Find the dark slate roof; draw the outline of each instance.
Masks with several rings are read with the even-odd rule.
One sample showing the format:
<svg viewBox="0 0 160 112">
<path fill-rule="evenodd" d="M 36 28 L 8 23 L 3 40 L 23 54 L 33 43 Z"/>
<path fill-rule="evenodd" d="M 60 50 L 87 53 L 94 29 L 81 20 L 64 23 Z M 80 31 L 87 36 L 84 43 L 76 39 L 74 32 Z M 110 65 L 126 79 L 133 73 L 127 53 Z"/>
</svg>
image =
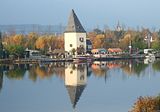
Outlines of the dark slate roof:
<svg viewBox="0 0 160 112">
<path fill-rule="evenodd" d="M 70 98 L 73 108 L 75 108 L 77 103 L 78 102 L 83 91 L 86 85 L 79 85 L 77 86 L 66 86 L 66 87 L 68 91 L 68 95 L 69 93 Z"/>
<path fill-rule="evenodd" d="M 72 32 L 85 33 L 86 32 L 80 22 L 78 18 L 73 9 L 72 9 L 68 22 L 68 24 L 66 28 L 65 32 Z"/>
</svg>

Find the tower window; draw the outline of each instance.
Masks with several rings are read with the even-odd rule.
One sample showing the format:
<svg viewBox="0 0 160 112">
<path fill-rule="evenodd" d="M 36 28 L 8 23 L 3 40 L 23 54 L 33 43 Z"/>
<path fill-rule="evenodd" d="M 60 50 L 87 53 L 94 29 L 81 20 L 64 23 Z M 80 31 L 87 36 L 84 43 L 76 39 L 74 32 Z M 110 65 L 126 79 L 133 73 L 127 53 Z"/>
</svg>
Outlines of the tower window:
<svg viewBox="0 0 160 112">
<path fill-rule="evenodd" d="M 74 45 L 70 44 L 70 48 L 71 47 Z"/>
<path fill-rule="evenodd" d="M 79 40 L 80 42 L 84 42 L 84 38 L 82 37 L 80 37 Z"/>
</svg>

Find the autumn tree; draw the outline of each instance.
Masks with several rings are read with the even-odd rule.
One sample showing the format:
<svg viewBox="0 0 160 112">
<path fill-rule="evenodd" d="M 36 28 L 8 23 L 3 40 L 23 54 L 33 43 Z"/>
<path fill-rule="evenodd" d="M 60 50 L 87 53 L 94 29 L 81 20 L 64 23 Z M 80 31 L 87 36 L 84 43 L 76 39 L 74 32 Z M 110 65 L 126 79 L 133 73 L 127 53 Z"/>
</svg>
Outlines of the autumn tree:
<svg viewBox="0 0 160 112">
<path fill-rule="evenodd" d="M 131 38 L 131 34 L 126 34 L 123 39 L 120 40 L 119 46 L 123 49 L 128 49 L 129 44 L 130 46 Z"/>
<path fill-rule="evenodd" d="M 40 50 L 44 53 L 46 53 L 47 49 L 47 42 L 45 37 L 44 36 L 40 36 L 36 41 L 35 46 L 36 44 L 36 48 Z"/>
<path fill-rule="evenodd" d="M 104 43 L 105 37 L 103 34 L 99 34 L 95 36 L 92 40 L 93 49 L 94 48 L 100 48 L 104 47 Z"/>
<path fill-rule="evenodd" d="M 25 46 L 25 41 L 26 43 L 25 36 L 21 34 L 16 34 L 18 35 L 13 36 L 13 43 L 14 45 L 18 45 Z"/>
<path fill-rule="evenodd" d="M 159 103 L 160 105 L 160 101 L 159 97 L 139 97 L 135 104 L 134 103 L 133 109 L 129 112 L 158 112 L 159 108 L 160 110 L 160 106 Z"/>
<path fill-rule="evenodd" d="M 33 49 L 33 50 L 36 49 L 36 44 L 35 46 L 36 41 L 38 38 L 38 34 L 33 32 L 32 32 L 28 34 L 27 37 L 26 48 Z"/>
</svg>

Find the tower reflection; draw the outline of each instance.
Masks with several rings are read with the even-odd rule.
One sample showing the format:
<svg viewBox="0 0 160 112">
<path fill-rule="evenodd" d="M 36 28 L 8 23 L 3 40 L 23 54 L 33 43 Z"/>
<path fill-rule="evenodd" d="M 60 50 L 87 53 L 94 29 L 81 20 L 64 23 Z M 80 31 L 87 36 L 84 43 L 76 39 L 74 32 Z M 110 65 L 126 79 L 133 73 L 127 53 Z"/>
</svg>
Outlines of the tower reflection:
<svg viewBox="0 0 160 112">
<path fill-rule="evenodd" d="M 85 64 L 69 64 L 65 70 L 65 85 L 67 89 L 69 95 L 73 108 L 75 108 L 77 103 L 79 100 L 82 94 L 82 93 L 85 88 L 87 84 L 87 65 Z"/>
</svg>

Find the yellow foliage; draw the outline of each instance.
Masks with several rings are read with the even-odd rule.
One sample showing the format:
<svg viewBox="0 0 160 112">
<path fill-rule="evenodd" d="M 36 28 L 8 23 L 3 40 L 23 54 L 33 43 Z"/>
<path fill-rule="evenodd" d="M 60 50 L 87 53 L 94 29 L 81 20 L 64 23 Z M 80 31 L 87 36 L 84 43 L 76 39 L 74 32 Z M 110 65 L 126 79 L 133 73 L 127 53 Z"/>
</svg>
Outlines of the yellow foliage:
<svg viewBox="0 0 160 112">
<path fill-rule="evenodd" d="M 36 48 L 39 49 L 44 49 L 47 43 L 45 42 L 47 42 L 45 38 L 43 37 L 39 37 L 36 41 Z"/>
<path fill-rule="evenodd" d="M 129 112 L 157 112 L 157 111 L 159 107 L 158 103 L 158 99 L 157 101 L 155 97 L 140 97 L 140 99 L 139 97 L 137 101 L 134 105 L 133 108 L 134 109 Z"/>
<path fill-rule="evenodd" d="M 24 36 L 20 34 L 21 35 L 15 35 L 13 38 L 13 42 L 17 45 L 22 45 L 24 41 Z"/>
</svg>

